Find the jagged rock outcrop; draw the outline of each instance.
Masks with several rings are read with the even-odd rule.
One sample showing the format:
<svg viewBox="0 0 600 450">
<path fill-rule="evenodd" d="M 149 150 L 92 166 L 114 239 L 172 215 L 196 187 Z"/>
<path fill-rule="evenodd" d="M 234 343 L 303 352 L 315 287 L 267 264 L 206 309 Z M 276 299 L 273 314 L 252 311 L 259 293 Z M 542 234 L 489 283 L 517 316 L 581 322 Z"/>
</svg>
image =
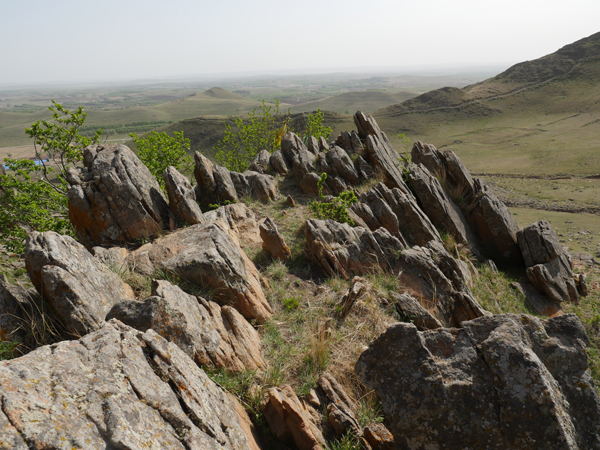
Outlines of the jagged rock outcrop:
<svg viewBox="0 0 600 450">
<path fill-rule="evenodd" d="M 354 412 L 357 408 L 356 404 L 349 396 L 343 388 L 331 374 L 326 372 L 321 374 L 318 380 L 318 384 L 325 393 L 328 399 L 327 412 L 328 421 L 334 430 L 337 436 L 339 437 L 350 431 L 354 435 L 358 437 L 362 436 L 362 429 Z"/>
<path fill-rule="evenodd" d="M 461 322 L 479 317 L 486 314 L 463 281 L 462 267 L 438 242 L 430 241 L 427 247 L 418 247 L 406 248 L 403 243 L 383 227 L 372 232 L 364 228 L 355 228 L 330 220 L 320 220 L 308 219 L 307 224 L 305 251 L 308 260 L 321 268 L 330 276 L 339 274 L 348 279 L 351 274 L 368 274 L 380 271 L 397 273 L 399 280 L 409 293 L 420 300 L 442 324 L 449 326 L 458 326 Z"/>
<path fill-rule="evenodd" d="M 279 388 L 272 388 L 267 391 L 261 405 L 266 420 L 271 430 L 282 442 L 293 442 L 299 450 L 323 450 L 326 443 L 324 438 L 320 430 L 308 409 L 308 405 L 300 401 L 293 390 L 290 385 L 285 385 Z"/>
<path fill-rule="evenodd" d="M 372 232 L 363 228 L 353 228 L 349 225 L 330 220 L 321 220 L 309 219 L 307 222 L 305 252 L 307 259 L 323 269 L 328 275 L 333 276 L 339 274 L 348 279 L 352 273 L 361 274 L 371 273 L 375 270 L 389 270 L 405 247 L 402 242 L 393 236 L 384 228 L 380 228 Z"/>
<path fill-rule="evenodd" d="M 358 185 L 360 181 L 359 175 L 353 165 L 353 163 L 347 152 L 343 149 L 337 146 L 332 146 L 326 155 L 326 159 L 334 175 L 337 175 L 350 185 Z"/>
<path fill-rule="evenodd" d="M 174 343 L 200 366 L 222 368 L 232 371 L 255 370 L 266 365 L 260 354 L 261 342 L 257 331 L 231 306 L 220 306 L 214 302 L 192 296 L 166 281 L 155 281 L 152 286 L 152 296 L 142 301 L 123 301 L 116 304 L 107 315 L 107 320 L 114 318 L 140 331 L 144 332 L 151 328 L 170 342 Z"/>
<path fill-rule="evenodd" d="M 390 189 L 380 183 L 359 196 L 359 202 L 351 208 L 358 216 L 362 218 L 372 231 L 380 227 L 384 227 L 405 244 L 426 246 L 428 242 L 433 240 L 441 242 L 441 237 L 427 216 L 419 207 L 414 197 L 406 186 L 404 190 L 396 188 Z"/>
<path fill-rule="evenodd" d="M 351 285 L 348 290 L 342 297 L 336 308 L 339 312 L 338 313 L 339 317 L 343 319 L 349 314 L 354 304 L 367 290 L 367 286 L 364 278 L 356 276 L 352 279 Z"/>
<path fill-rule="evenodd" d="M 141 333 L 116 321 L 110 321 L 94 332 L 76 341 L 66 341 L 50 346 L 42 347 L 20 358 L 0 363 L 0 441 L 6 449 L 76 448 L 137 449 L 145 448 L 250 450 L 257 448 L 249 443 L 252 437 L 245 435 L 234 403 L 183 351 L 151 330 Z"/>
<path fill-rule="evenodd" d="M 148 169 L 128 147 L 118 144 L 105 146 L 97 144 L 84 149 L 84 169 L 77 179 L 73 179 L 68 193 L 69 209 L 69 218 L 75 229 L 79 241 L 89 248 L 103 245 L 108 246 L 134 242 L 138 239 L 156 236 L 161 230 L 169 227 L 170 212 L 165 198 L 159 185 Z"/>
<path fill-rule="evenodd" d="M 582 325 L 576 315 L 563 315 L 543 321 L 527 315 L 504 314 L 463 322 L 461 329 L 440 329 L 421 332 L 412 324 L 400 323 L 389 328 L 360 356 L 355 371 L 362 381 L 378 393 L 395 438 L 396 449 L 456 449 L 471 448 L 502 449 L 600 449 L 600 401 L 588 368 L 586 349 L 589 341 Z"/>
<path fill-rule="evenodd" d="M 207 208 L 211 205 L 229 202 L 236 202 L 243 197 L 247 196 L 264 203 L 275 199 L 276 193 L 275 180 L 272 176 L 252 171 L 247 171 L 243 173 L 231 172 L 225 167 L 213 164 L 200 153 L 195 152 L 195 168 L 194 173 L 197 183 L 195 188 L 196 198 L 202 207 Z"/>
<path fill-rule="evenodd" d="M 534 287 L 554 302 L 569 301 L 578 302 L 581 289 L 575 280 L 572 270 L 572 258 L 570 254 L 560 243 L 554 231 L 546 221 L 539 221 L 524 228 L 517 233 L 517 237 L 527 269 L 527 276 Z"/>
<path fill-rule="evenodd" d="M 54 232 L 49 231 L 44 233 L 34 232 L 29 235 L 26 242 L 25 261 L 28 274 L 35 288 L 53 308 L 68 330 L 84 335 L 103 326 L 106 315 L 115 303 L 123 299 L 135 299 L 134 293 L 130 286 L 123 282 L 119 276 L 110 270 L 96 258 L 82 245 L 69 236 L 62 236 Z"/>
<path fill-rule="evenodd" d="M 478 242 L 483 252 L 497 262 L 523 266 L 523 261 L 516 237 L 518 227 L 512 215 L 506 206 L 497 198 L 493 192 L 478 179 L 474 180 L 455 154 L 451 151 L 441 152 L 432 145 L 416 141 L 411 151 L 412 163 L 424 165 L 432 175 L 444 180 L 444 187 L 450 198 L 461 198 L 461 209 L 473 234 Z"/>
<path fill-rule="evenodd" d="M 196 224 L 203 222 L 202 212 L 197 202 L 195 193 L 189 181 L 179 172 L 173 166 L 169 166 L 165 171 L 163 177 L 169 200 L 169 207 L 176 218 L 181 222 L 188 224 Z"/>
<path fill-rule="evenodd" d="M 426 167 L 420 164 L 413 164 L 409 166 L 408 179 L 408 184 L 418 201 L 419 206 L 438 230 L 443 230 L 455 237 L 458 242 L 467 246 L 472 252 L 476 256 L 481 259 L 483 256 L 466 220 L 461 210 L 452 200 L 444 190 L 438 180 L 429 171 Z"/>
<path fill-rule="evenodd" d="M 248 320 L 255 319 L 262 324 L 272 315 L 272 311 L 266 299 L 260 283 L 259 274 L 253 263 L 229 234 L 227 228 L 223 223 L 216 221 L 191 226 L 174 232 L 141 247 L 131 254 L 127 260 L 131 266 L 142 272 L 153 274 L 156 269 L 175 274 L 181 278 L 211 291 L 211 296 L 224 304 L 234 307 Z"/>
<path fill-rule="evenodd" d="M 287 261 L 291 256 L 291 251 L 286 243 L 284 238 L 278 230 L 274 221 L 267 217 L 259 226 L 261 238 L 263 242 L 263 247 L 274 259 L 278 259 L 282 261 Z"/>
</svg>

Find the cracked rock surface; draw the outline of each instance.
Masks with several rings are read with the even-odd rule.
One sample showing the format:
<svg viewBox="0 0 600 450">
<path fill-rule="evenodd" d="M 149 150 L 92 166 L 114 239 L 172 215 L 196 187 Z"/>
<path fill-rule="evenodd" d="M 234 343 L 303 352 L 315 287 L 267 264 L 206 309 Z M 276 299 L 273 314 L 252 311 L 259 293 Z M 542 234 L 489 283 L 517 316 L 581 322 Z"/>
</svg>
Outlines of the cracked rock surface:
<svg viewBox="0 0 600 450">
<path fill-rule="evenodd" d="M 178 449 L 182 450 L 233 449 L 251 449 L 248 438 L 243 432 L 235 404 L 187 355 L 175 345 L 166 341 L 152 330 L 141 333 L 114 320 L 105 324 L 101 329 L 78 340 L 42 347 L 21 358 L 0 362 L 0 448 L 21 449 Z"/>
<path fill-rule="evenodd" d="M 573 313 L 544 320 L 525 315 L 503 314 L 462 322 L 463 328 L 444 328 L 421 332 L 412 324 L 403 323 L 391 326 L 360 357 L 355 369 L 358 376 L 380 396 L 398 449 L 455 449 L 459 448 L 486 449 L 600 449 L 600 400 L 588 368 L 586 349 L 589 342 L 582 324 Z"/>
</svg>

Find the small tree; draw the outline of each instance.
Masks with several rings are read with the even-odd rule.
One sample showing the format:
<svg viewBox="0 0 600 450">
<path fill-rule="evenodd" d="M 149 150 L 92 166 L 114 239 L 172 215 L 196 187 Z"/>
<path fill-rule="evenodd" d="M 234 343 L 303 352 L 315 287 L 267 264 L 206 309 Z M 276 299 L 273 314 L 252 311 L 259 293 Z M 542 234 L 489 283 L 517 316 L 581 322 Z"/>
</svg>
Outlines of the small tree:
<svg viewBox="0 0 600 450">
<path fill-rule="evenodd" d="M 324 115 L 323 110 L 319 109 L 313 114 L 309 114 L 307 118 L 304 136 L 304 141 L 307 142 L 310 137 L 313 136 L 318 139 L 318 138 L 322 137 L 328 140 L 332 133 L 332 129 L 324 125 Z"/>
<path fill-rule="evenodd" d="M 183 132 L 174 132 L 172 137 L 165 132 L 159 133 L 154 131 L 144 137 L 139 137 L 134 133 L 130 134 L 137 147 L 137 153 L 141 161 L 146 165 L 161 187 L 165 189 L 163 174 L 168 166 L 174 166 L 178 171 L 191 178 L 193 167 L 193 160 L 188 154 L 191 148 L 189 139 L 185 138 Z"/>
<path fill-rule="evenodd" d="M 98 129 L 92 137 L 86 137 L 79 134 L 79 129 L 84 125 L 87 115 L 81 105 L 74 113 L 52 100 L 53 105 L 48 108 L 52 112 L 53 122 L 49 122 L 44 120 L 34 123 L 31 127 L 26 129 L 26 133 L 34 140 L 34 147 L 35 155 L 39 169 L 33 170 L 39 177 L 40 181 L 47 184 L 61 194 L 65 194 L 68 187 L 66 180 L 66 173 L 70 166 L 78 163 L 83 157 L 83 148 L 98 142 L 103 130 Z M 54 177 L 55 167 L 60 172 Z M 26 170 L 26 167 L 21 167 L 20 170 Z"/>
<path fill-rule="evenodd" d="M 290 113 L 282 114 L 279 107 L 280 103 L 276 98 L 274 107 L 269 105 L 263 100 L 257 112 L 256 108 L 249 112 L 247 119 L 235 118 L 235 126 L 238 131 L 234 131 L 231 125 L 225 123 L 225 133 L 223 138 L 215 147 L 217 151 L 215 157 L 218 162 L 233 171 L 244 172 L 259 151 L 265 149 L 271 153 L 280 145 L 281 138 L 278 133 L 284 123 L 286 129 Z"/>
<path fill-rule="evenodd" d="M 66 173 L 69 168 L 81 161 L 83 148 L 98 142 L 102 130 L 97 130 L 93 137 L 87 138 L 80 135 L 79 130 L 87 117 L 81 106 L 76 112 L 71 112 L 53 101 L 53 106 L 49 107 L 53 114 L 53 121 L 38 121 L 25 131 L 33 139 L 36 161 L 4 158 L 10 173 L 0 176 L 0 207 L 2 211 L 0 215 L 0 244 L 10 251 L 23 252 L 25 239 L 30 232 L 34 230 L 42 232 L 51 230 L 63 234 L 73 235 L 73 229 L 68 219 L 68 203 L 66 195 L 68 188 Z"/>
</svg>

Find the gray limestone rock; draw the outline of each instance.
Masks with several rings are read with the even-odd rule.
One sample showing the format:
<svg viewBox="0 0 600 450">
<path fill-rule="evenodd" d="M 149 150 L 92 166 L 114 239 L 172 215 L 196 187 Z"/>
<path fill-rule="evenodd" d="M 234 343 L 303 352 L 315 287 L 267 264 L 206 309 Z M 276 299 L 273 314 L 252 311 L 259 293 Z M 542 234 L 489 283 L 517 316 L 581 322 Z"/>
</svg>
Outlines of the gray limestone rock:
<svg viewBox="0 0 600 450">
<path fill-rule="evenodd" d="M 196 200 L 196 196 L 192 187 L 187 179 L 179 172 L 173 166 L 169 166 L 163 175 L 168 196 L 170 208 L 176 218 L 183 223 L 192 224 L 202 223 L 202 212 Z"/>
<path fill-rule="evenodd" d="M 68 192 L 69 208 L 69 218 L 75 229 L 79 241 L 89 248 L 99 245 L 116 245 L 126 243 L 134 243 L 137 239 L 155 236 L 163 229 L 168 228 L 170 213 L 165 197 L 158 183 L 147 168 L 129 148 L 123 145 L 117 144 L 108 146 L 96 145 L 84 149 L 85 179 L 79 184 L 73 184 Z"/>
<path fill-rule="evenodd" d="M 379 394 L 398 449 L 455 449 L 472 448 L 525 450 L 542 448 L 565 449 L 600 449 L 600 401 L 589 371 L 585 347 L 589 342 L 582 325 L 575 315 L 563 315 L 543 321 L 526 315 L 504 314 L 463 322 L 463 328 L 438 329 L 421 332 L 412 324 L 397 324 L 387 329 L 360 357 L 355 370 L 360 379 Z"/>
<path fill-rule="evenodd" d="M 244 433 L 234 402 L 176 345 L 168 342 L 152 330 L 142 333 L 113 320 L 79 340 L 42 347 L 20 358 L 0 363 L 0 440 L 2 447 L 14 449 L 71 448 L 133 449 L 154 448 L 181 450 L 206 450 L 211 449 L 250 450 L 252 438 Z"/>
<path fill-rule="evenodd" d="M 28 275 L 36 289 L 53 308 L 68 330 L 84 335 L 103 326 L 105 317 L 114 304 L 123 299 L 135 299 L 134 293 L 130 286 L 123 282 L 119 276 L 110 270 L 76 241 L 68 236 L 63 236 L 50 231 L 43 233 L 33 232 L 28 237 L 26 243 L 25 258 Z"/>
<path fill-rule="evenodd" d="M 114 318 L 136 329 L 144 332 L 151 328 L 170 342 L 174 343 L 200 366 L 223 368 L 235 372 L 246 370 L 255 370 L 266 365 L 260 354 L 261 343 L 259 335 L 243 317 L 234 309 L 228 306 L 220 306 L 214 302 L 192 296 L 183 292 L 180 288 L 162 280 L 154 280 L 152 287 L 152 296 L 142 301 L 123 301 L 116 304 L 107 315 L 107 320 Z"/>
<path fill-rule="evenodd" d="M 274 171 L 282 175 L 286 175 L 289 171 L 289 167 L 286 162 L 281 151 L 282 150 L 276 150 L 271 156 L 269 162 Z"/>
</svg>

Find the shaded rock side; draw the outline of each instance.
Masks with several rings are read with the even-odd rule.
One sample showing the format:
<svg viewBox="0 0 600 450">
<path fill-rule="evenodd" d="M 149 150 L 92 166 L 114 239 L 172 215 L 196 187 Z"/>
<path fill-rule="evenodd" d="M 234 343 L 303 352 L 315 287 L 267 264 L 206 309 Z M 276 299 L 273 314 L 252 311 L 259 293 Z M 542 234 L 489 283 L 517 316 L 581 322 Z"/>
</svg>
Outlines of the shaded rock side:
<svg viewBox="0 0 600 450">
<path fill-rule="evenodd" d="M 179 172 L 173 166 L 169 166 L 165 171 L 163 177 L 169 200 L 169 206 L 175 217 L 181 222 L 189 224 L 196 224 L 202 222 L 202 212 L 196 200 L 195 192 L 187 179 Z"/>
<path fill-rule="evenodd" d="M 123 301 L 116 304 L 107 315 L 107 319 L 115 318 L 140 331 L 146 331 L 151 328 L 170 342 L 174 343 L 200 366 L 223 368 L 233 371 L 255 370 L 266 365 L 260 354 L 261 345 L 260 338 L 256 330 L 234 309 L 228 306 L 220 306 L 214 302 L 192 296 L 166 281 L 161 280 L 152 282 L 152 296 L 142 301 Z"/>
<path fill-rule="evenodd" d="M 123 282 L 119 276 L 110 270 L 89 252 L 79 243 L 69 236 L 63 236 L 50 231 L 43 233 L 33 232 L 26 238 L 25 261 L 28 274 L 33 284 L 40 294 L 48 301 L 67 328 L 81 335 L 94 331 L 103 326 L 105 316 L 115 303 L 124 299 L 135 300 L 135 295 L 130 286 Z"/>
<path fill-rule="evenodd" d="M 359 202 L 351 208 L 355 213 L 365 221 L 373 231 L 381 226 L 387 229 L 393 235 L 408 245 L 419 245 L 424 246 L 432 240 L 441 242 L 441 238 L 438 232 L 425 213 L 418 206 L 415 198 L 406 186 L 404 190 L 396 188 L 390 190 L 385 184 L 381 183 L 359 196 Z"/>
<path fill-rule="evenodd" d="M 177 231 L 143 246 L 131 254 L 127 259 L 130 265 L 140 271 L 151 274 L 157 269 L 175 274 L 188 281 L 210 291 L 211 296 L 217 299 L 221 303 L 234 307 L 248 320 L 255 319 L 262 324 L 272 315 L 272 311 L 266 299 L 260 283 L 258 270 L 237 243 L 231 238 L 225 225 L 218 221 L 194 225 Z"/>
<path fill-rule="evenodd" d="M 380 269 L 389 270 L 397 259 L 399 254 L 405 247 L 402 242 L 393 236 L 385 228 L 380 228 L 373 232 L 362 227 L 354 228 L 347 224 L 342 224 L 332 220 L 323 220 L 307 219 L 305 254 L 308 260 L 323 269 L 326 274 L 333 276 L 339 274 L 348 279 L 352 273 L 361 274 L 367 274 Z"/>
<path fill-rule="evenodd" d="M 84 150 L 84 170 L 78 180 L 74 180 L 68 192 L 69 218 L 75 229 L 79 241 L 89 248 L 104 245 L 108 246 L 126 243 L 134 243 L 137 239 L 155 236 L 163 229 L 168 228 L 170 212 L 162 190 L 148 169 L 128 147 L 118 144 L 106 146 L 98 145 L 90 146 Z"/>
<path fill-rule="evenodd" d="M 22 341 L 26 339 L 26 334 L 22 326 L 22 321 L 27 320 L 22 313 L 22 309 L 33 310 L 32 305 L 39 304 L 40 298 L 36 291 L 32 288 L 27 289 L 19 285 L 14 285 L 10 284 L 5 274 L 0 273 L 0 342 L 9 342 Z"/>
<path fill-rule="evenodd" d="M 572 268 L 572 258 L 569 252 L 564 249 L 554 231 L 547 221 L 539 221 L 524 228 L 517 233 L 517 239 L 523 255 L 527 269 L 527 275 L 530 281 L 537 290 L 547 296 L 551 301 L 558 302 L 567 300 L 575 302 L 579 301 L 579 280 L 575 280 Z"/>
<path fill-rule="evenodd" d="M 504 203 L 499 200 L 492 191 L 479 180 L 474 180 L 456 155 L 452 151 L 441 152 L 432 145 L 416 142 L 413 146 L 411 152 L 411 159 L 416 164 L 422 164 L 433 175 L 444 181 L 444 189 L 450 198 L 461 197 L 463 201 L 460 207 L 474 236 L 484 253 L 498 263 L 523 266 L 523 261 L 520 249 L 517 243 L 516 234 L 519 229 L 514 218 Z"/>
<path fill-rule="evenodd" d="M 365 275 L 382 271 L 395 273 L 410 295 L 419 299 L 423 307 L 429 311 L 445 326 L 458 326 L 461 322 L 479 317 L 486 314 L 463 281 L 460 264 L 438 243 L 430 242 L 428 247 L 415 246 L 409 249 L 385 228 L 380 228 L 373 232 L 361 227 L 354 228 L 331 220 L 322 220 L 308 219 L 307 224 L 305 254 L 308 260 L 322 269 L 326 274 L 333 276 L 338 274 L 347 279 L 353 274 Z"/>
<path fill-rule="evenodd" d="M 600 448 L 600 402 L 587 365 L 586 346 L 589 342 L 582 325 L 575 315 L 564 315 L 543 321 L 531 316 L 504 314 L 463 322 L 463 329 L 439 329 L 419 332 L 413 324 L 397 324 L 387 329 L 360 357 L 355 370 L 360 379 L 379 394 L 395 439 L 397 449 L 458 449 L 469 448 L 502 449 L 595 449 Z"/>
<path fill-rule="evenodd" d="M 283 261 L 287 261 L 291 256 L 291 251 L 286 243 L 284 238 L 278 230 L 274 221 L 267 217 L 261 224 L 259 228 L 260 230 L 260 235 L 263 242 L 263 248 L 274 258 Z"/>
<path fill-rule="evenodd" d="M 326 443 L 320 430 L 316 424 L 306 405 L 299 400 L 290 385 L 285 385 L 280 388 L 272 388 L 267 391 L 261 405 L 266 420 L 270 428 L 277 437 L 284 442 L 293 442 L 299 450 L 323 450 Z"/>
<path fill-rule="evenodd" d="M 115 321 L 111 321 L 98 330 L 76 341 L 67 341 L 38 349 L 21 358 L 0 362 L 0 397 L 3 405 L 0 414 L 0 440 L 5 448 L 25 449 L 38 448 L 108 448 L 118 449 L 167 448 L 183 450 L 196 449 L 251 449 L 251 437 L 244 434 L 234 403 L 183 351 L 151 330 L 141 333 Z"/>
<path fill-rule="evenodd" d="M 268 151 L 263 149 L 255 156 L 248 168 L 249 171 L 257 172 L 263 174 L 268 173 L 270 168 L 270 161 L 271 155 Z"/>
<path fill-rule="evenodd" d="M 460 243 L 468 247 L 474 255 L 482 260 L 483 256 L 478 244 L 470 229 L 468 223 L 459 207 L 455 204 L 442 187 L 440 183 L 429 171 L 426 167 L 420 164 L 413 164 L 409 166 L 408 182 L 409 186 L 418 200 L 419 206 L 425 213 L 437 229 L 444 230 L 451 235 Z"/>
<path fill-rule="evenodd" d="M 343 388 L 331 374 L 326 372 L 321 374 L 318 380 L 318 384 L 325 393 L 328 399 L 327 412 L 328 421 L 334 430 L 337 436 L 340 437 L 349 432 L 358 437 L 362 436 L 362 429 L 356 416 L 353 411 L 357 409 L 355 402 L 350 397 Z"/>
</svg>

